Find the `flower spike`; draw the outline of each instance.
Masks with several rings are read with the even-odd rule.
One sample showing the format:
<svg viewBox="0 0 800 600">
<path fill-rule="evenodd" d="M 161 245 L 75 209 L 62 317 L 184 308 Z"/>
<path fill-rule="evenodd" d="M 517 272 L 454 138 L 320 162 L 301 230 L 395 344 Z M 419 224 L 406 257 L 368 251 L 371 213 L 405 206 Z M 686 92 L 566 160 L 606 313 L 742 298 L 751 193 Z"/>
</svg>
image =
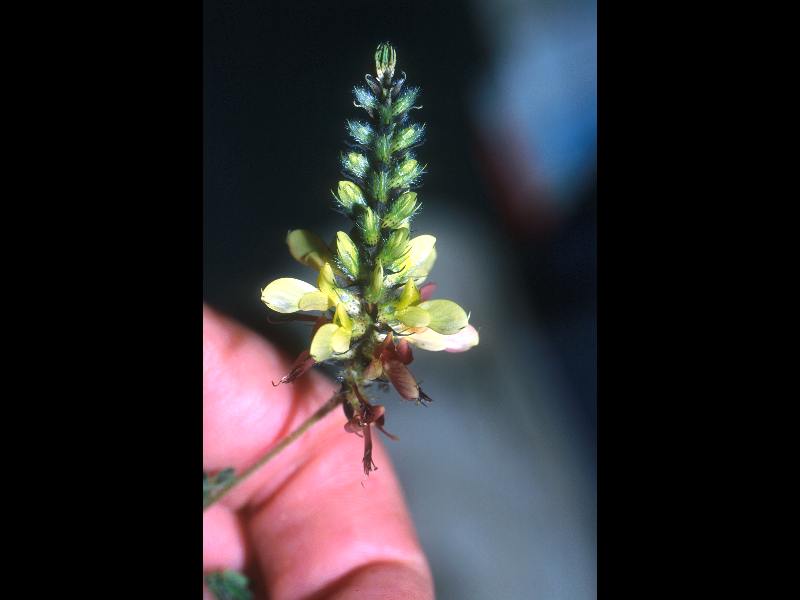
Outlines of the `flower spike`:
<svg viewBox="0 0 800 600">
<path fill-rule="evenodd" d="M 407 73 L 397 70 L 397 51 L 389 42 L 379 44 L 374 54 L 375 74 L 366 74 L 364 84 L 353 89 L 355 106 L 365 109 L 367 120 L 346 120 L 346 129 L 351 141 L 340 157 L 343 177 L 332 191 L 337 211 L 352 221 L 352 226 L 338 231 L 330 246 L 310 230 L 290 230 L 286 240 L 290 253 L 299 262 L 317 272 L 310 283 L 292 278 L 279 278 L 264 287 L 260 296 L 267 307 L 290 318 L 315 321 L 309 348 L 299 355 L 288 374 L 272 385 L 293 382 L 318 363 L 339 364 L 340 396 L 347 421 L 344 429 L 364 438 L 363 468 L 366 475 L 377 468 L 373 460 L 371 429 L 373 425 L 393 440 L 397 438 L 384 430 L 385 407 L 369 402 L 368 391 L 372 385 L 381 389 L 391 385 L 403 399 L 425 405 L 433 400 L 421 388 L 408 367 L 413 362 L 412 345 L 423 350 L 457 352 L 468 350 L 480 343 L 477 329 L 469 324 L 469 313 L 452 300 L 433 298 L 435 284 L 425 282 L 437 259 L 436 238 L 432 235 L 411 233 L 421 205 L 418 195 L 420 181 L 427 168 L 414 153 L 425 142 L 426 124 L 411 122 L 410 111 L 417 108 L 420 88 L 406 85 Z M 293 314 L 311 311 L 314 315 Z"/>
</svg>

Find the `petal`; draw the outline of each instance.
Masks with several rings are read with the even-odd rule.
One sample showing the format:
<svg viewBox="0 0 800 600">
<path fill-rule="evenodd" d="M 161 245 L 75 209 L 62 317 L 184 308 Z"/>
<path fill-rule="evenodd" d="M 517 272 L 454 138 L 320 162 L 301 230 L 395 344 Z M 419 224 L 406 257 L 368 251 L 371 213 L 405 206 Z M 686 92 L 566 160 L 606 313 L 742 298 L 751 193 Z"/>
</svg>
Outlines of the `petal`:
<svg viewBox="0 0 800 600">
<path fill-rule="evenodd" d="M 382 365 L 381 361 L 377 358 L 373 358 L 363 373 L 364 380 L 372 381 L 378 378 L 383 374 Z"/>
<path fill-rule="evenodd" d="M 443 335 L 436 332 L 431 329 L 427 329 L 422 332 L 414 333 L 403 338 L 412 344 L 422 349 L 432 351 L 438 351 L 445 350 L 449 352 L 463 352 L 479 344 L 479 338 L 477 330 L 471 325 L 467 325 L 464 329 L 453 335 Z"/>
<path fill-rule="evenodd" d="M 430 316 L 430 320 L 427 326 L 436 332 L 445 335 L 455 334 L 468 325 L 468 318 L 466 313 L 459 305 L 452 301 L 444 299 L 428 300 L 418 305 L 418 308 L 427 311 Z"/>
<path fill-rule="evenodd" d="M 437 253 L 435 248 L 432 248 L 430 253 L 423 262 L 410 272 L 410 275 L 414 280 L 417 285 L 421 285 L 428 276 L 434 265 L 437 257 Z"/>
<path fill-rule="evenodd" d="M 336 325 L 332 323 L 328 323 L 319 328 L 313 338 L 310 349 L 310 354 L 317 362 L 321 362 L 330 358 L 334 354 L 333 341 L 333 337 L 340 328 Z"/>
<path fill-rule="evenodd" d="M 421 235 L 410 240 L 408 253 L 402 263 L 402 268 L 396 273 L 387 278 L 387 284 L 391 286 L 410 277 L 418 284 L 424 280 L 433 264 L 435 260 L 436 255 L 434 247 L 436 239 L 433 235 Z"/>
<path fill-rule="evenodd" d="M 403 339 L 397 344 L 396 350 L 396 354 L 399 359 L 406 365 L 410 364 L 413 360 L 413 356 L 412 351 L 409 344 L 407 340 Z"/>
<path fill-rule="evenodd" d="M 399 360 L 395 359 L 391 359 L 383 362 L 383 366 L 384 372 L 400 395 L 407 400 L 419 400 L 419 387 L 414 377 L 406 366 Z"/>
<path fill-rule="evenodd" d="M 349 316 L 346 309 L 344 303 L 339 303 L 336 307 L 333 322 L 339 326 L 344 329 L 349 333 L 352 331 L 352 321 Z"/>
<path fill-rule="evenodd" d="M 262 291 L 261 300 L 270 308 L 278 312 L 285 313 L 291 313 L 300 310 L 299 303 L 300 300 L 306 293 L 318 291 L 314 286 L 298 279 L 290 278 L 280 278 L 267 285 Z"/>
<path fill-rule="evenodd" d="M 327 262 L 331 260 L 329 248 L 317 235 L 310 231 L 297 229 L 289 232 L 286 239 L 287 244 L 292 255 L 296 260 L 305 265 L 318 270 Z"/>
<path fill-rule="evenodd" d="M 421 287 L 419 290 L 419 295 L 421 300 L 424 301 L 431 299 L 437 287 L 438 287 L 436 283 L 430 282 Z"/>
<path fill-rule="evenodd" d="M 429 326 L 431 319 L 431 315 L 426 310 L 416 306 L 406 308 L 406 309 L 397 313 L 397 318 L 405 325 L 409 327 L 422 327 Z"/>
<path fill-rule="evenodd" d="M 303 295 L 298 302 L 299 309 L 305 311 L 315 311 L 313 310 L 326 311 L 331 305 L 328 295 L 316 289 L 315 291 L 309 292 Z"/>
<path fill-rule="evenodd" d="M 331 346 L 334 352 L 338 354 L 346 352 L 350 347 L 351 335 L 351 331 L 341 327 L 338 327 L 331 337 Z"/>
</svg>

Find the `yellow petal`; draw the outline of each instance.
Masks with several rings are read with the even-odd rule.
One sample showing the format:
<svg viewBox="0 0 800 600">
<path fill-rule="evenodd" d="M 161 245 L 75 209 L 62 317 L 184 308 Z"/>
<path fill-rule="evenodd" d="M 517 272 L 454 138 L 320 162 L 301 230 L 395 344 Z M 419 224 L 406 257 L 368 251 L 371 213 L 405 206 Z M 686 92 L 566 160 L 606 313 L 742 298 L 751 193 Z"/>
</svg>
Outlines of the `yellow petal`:
<svg viewBox="0 0 800 600">
<path fill-rule="evenodd" d="M 328 323 L 319 328 L 313 338 L 310 349 L 310 354 L 316 361 L 320 362 L 328 359 L 334 354 L 333 343 L 333 336 L 340 328 L 336 325 L 332 323 Z"/>
<path fill-rule="evenodd" d="M 333 305 L 337 304 L 340 300 L 335 287 L 335 282 L 334 273 L 330 263 L 325 263 L 321 270 L 317 282 L 318 289 L 327 294 Z"/>
<path fill-rule="evenodd" d="M 325 263 L 331 259 L 330 251 L 328 247 L 317 235 L 310 231 L 297 229 L 289 232 L 286 241 L 291 254 L 296 260 L 305 265 L 319 270 Z"/>
<path fill-rule="evenodd" d="M 418 305 L 418 308 L 427 311 L 430 316 L 430 321 L 426 325 L 431 329 L 441 334 L 446 335 L 454 334 L 468 325 L 468 318 L 466 313 L 459 305 L 452 301 L 444 299 L 436 299 L 424 302 Z"/>
<path fill-rule="evenodd" d="M 406 283 L 396 304 L 396 310 L 401 311 L 410 306 L 419 302 L 420 298 L 420 294 L 413 280 L 409 279 Z"/>
<path fill-rule="evenodd" d="M 350 317 L 347 312 L 346 307 L 344 303 L 340 303 L 336 305 L 336 310 L 333 321 L 336 324 L 340 327 L 348 331 L 348 333 L 352 331 L 352 321 Z"/>
<path fill-rule="evenodd" d="M 270 308 L 278 312 L 285 313 L 291 313 L 300 310 L 299 303 L 300 300 L 306 293 L 318 291 L 314 286 L 298 279 L 290 278 L 280 278 L 267 285 L 262 291 L 261 300 Z"/>
<path fill-rule="evenodd" d="M 332 347 L 335 353 L 342 353 L 347 351 L 350 346 L 351 334 L 350 330 L 340 327 L 332 334 L 331 343 Z"/>
<path fill-rule="evenodd" d="M 436 241 L 435 237 L 431 235 L 421 235 L 410 240 L 408 253 L 402 263 L 402 268 L 396 273 L 387 278 L 387 285 L 391 286 L 410 277 L 414 279 L 417 285 L 427 277 L 428 273 L 432 267 L 436 257 L 434 246 Z"/>
<path fill-rule="evenodd" d="M 312 311 L 317 310 L 322 311 L 326 311 L 331 305 L 328 295 L 321 291 L 315 289 L 314 291 L 306 293 L 300 299 L 298 304 L 300 310 L 307 311 Z"/>
</svg>

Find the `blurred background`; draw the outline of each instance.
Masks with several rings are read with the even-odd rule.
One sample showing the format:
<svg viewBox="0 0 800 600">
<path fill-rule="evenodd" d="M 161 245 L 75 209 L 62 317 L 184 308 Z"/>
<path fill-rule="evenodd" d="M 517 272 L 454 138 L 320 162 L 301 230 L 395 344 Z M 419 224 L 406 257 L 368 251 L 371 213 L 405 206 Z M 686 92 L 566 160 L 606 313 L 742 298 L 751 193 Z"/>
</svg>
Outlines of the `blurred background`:
<svg viewBox="0 0 800 600">
<path fill-rule="evenodd" d="M 466 354 L 415 352 L 414 373 L 435 402 L 428 409 L 404 403 L 395 395 L 378 400 L 387 406 L 387 429 L 402 439 L 396 443 L 387 441 L 433 570 L 439 599 L 497 598 L 582 599 L 596 598 L 596 3 L 592 0 L 501 0 L 462 2 L 231 2 L 206 0 L 204 4 L 203 60 L 204 136 L 204 301 L 296 354 L 308 343 L 309 330 L 302 325 L 269 325 L 259 290 L 276 276 L 310 277 L 308 270 L 292 261 L 283 242 L 288 229 L 309 228 L 328 239 L 349 222 L 332 211 L 330 191 L 340 179 L 338 157 L 345 140 L 344 119 L 361 118 L 350 91 L 373 69 L 372 52 L 379 41 L 388 40 L 398 49 L 398 69 L 408 72 L 409 84 L 422 86 L 421 109 L 411 116 L 428 124 L 427 142 L 417 153 L 429 169 L 419 196 L 424 208 L 415 222 L 415 234 L 436 234 L 439 259 L 429 279 L 439 284 L 436 296 L 453 298 L 472 313 L 471 322 L 480 330 L 481 344 Z"/>
</svg>

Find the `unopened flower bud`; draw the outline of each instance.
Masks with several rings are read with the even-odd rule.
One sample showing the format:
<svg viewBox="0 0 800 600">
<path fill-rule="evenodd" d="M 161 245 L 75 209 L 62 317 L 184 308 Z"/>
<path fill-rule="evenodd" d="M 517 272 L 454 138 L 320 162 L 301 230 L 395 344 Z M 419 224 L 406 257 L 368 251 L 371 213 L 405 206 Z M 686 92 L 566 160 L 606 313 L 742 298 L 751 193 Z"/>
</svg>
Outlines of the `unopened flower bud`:
<svg viewBox="0 0 800 600">
<path fill-rule="evenodd" d="M 379 45 L 375 53 L 375 60 L 376 72 L 378 80 L 384 82 L 389 83 L 394 75 L 396 60 L 396 51 L 387 41 Z"/>
</svg>

